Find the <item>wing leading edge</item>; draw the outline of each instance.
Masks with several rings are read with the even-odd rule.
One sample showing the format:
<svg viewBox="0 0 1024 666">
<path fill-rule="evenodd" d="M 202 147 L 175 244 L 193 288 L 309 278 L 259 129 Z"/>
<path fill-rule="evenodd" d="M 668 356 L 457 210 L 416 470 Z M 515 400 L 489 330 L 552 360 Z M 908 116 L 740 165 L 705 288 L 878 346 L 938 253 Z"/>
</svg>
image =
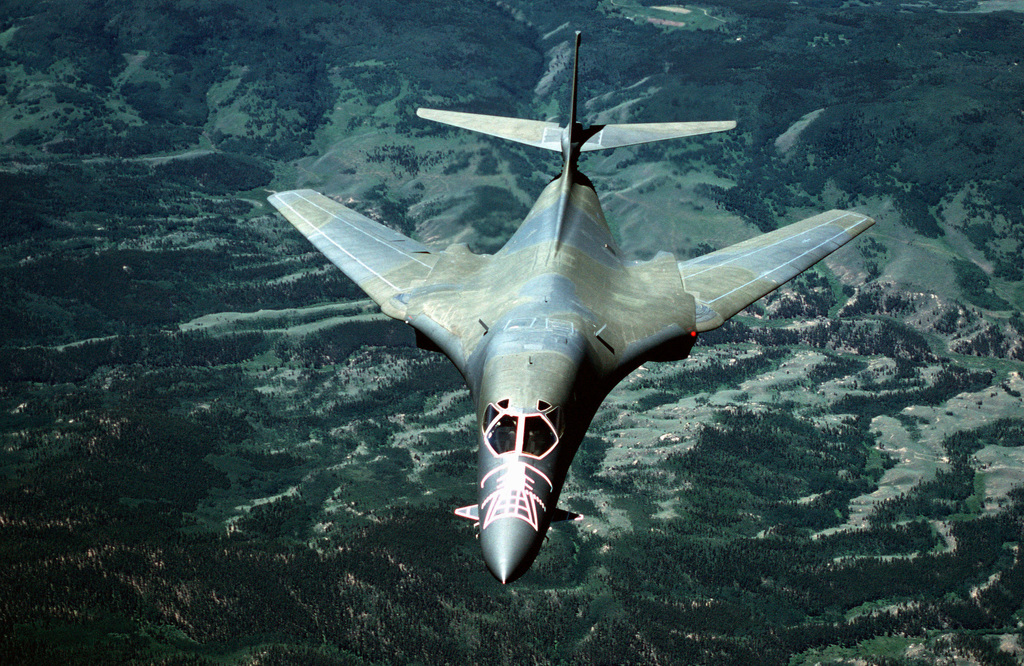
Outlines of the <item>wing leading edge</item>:
<svg viewBox="0 0 1024 666">
<path fill-rule="evenodd" d="M 695 296 L 697 331 L 705 331 L 718 327 L 726 320 L 824 258 L 874 224 L 870 217 L 850 211 L 832 210 L 723 249 L 678 264 L 686 290 Z"/>
<path fill-rule="evenodd" d="M 424 108 L 419 108 L 416 113 L 419 117 L 535 147 L 556 151 L 562 151 L 561 139 L 564 129 L 558 123 Z M 735 121 L 710 121 L 706 122 L 677 122 L 595 125 L 588 128 L 587 137 L 580 147 L 581 152 L 601 150 L 730 130 L 736 126 Z"/>
<path fill-rule="evenodd" d="M 275 194 L 268 198 L 269 202 L 323 253 L 379 305 L 385 314 L 403 320 L 405 313 L 405 303 L 398 297 L 426 279 L 439 257 L 425 246 L 334 201 L 312 190 L 295 190 Z"/>
</svg>

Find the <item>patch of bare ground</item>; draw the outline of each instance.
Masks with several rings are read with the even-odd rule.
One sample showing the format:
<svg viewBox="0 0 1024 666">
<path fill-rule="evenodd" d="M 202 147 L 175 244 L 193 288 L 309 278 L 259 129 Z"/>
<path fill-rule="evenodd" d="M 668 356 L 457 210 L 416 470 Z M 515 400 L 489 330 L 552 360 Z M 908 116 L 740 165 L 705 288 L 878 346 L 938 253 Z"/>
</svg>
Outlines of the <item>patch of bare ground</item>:
<svg viewBox="0 0 1024 666">
<path fill-rule="evenodd" d="M 824 110 L 824 107 L 811 112 L 805 115 L 791 125 L 784 133 L 777 137 L 774 143 L 775 147 L 782 155 L 786 156 L 791 150 L 798 140 L 800 135 Z"/>
<path fill-rule="evenodd" d="M 648 22 L 656 25 L 660 25 L 668 27 L 685 27 L 687 23 L 682 22 L 663 19 L 652 17 L 648 17 L 647 20 Z"/>
</svg>

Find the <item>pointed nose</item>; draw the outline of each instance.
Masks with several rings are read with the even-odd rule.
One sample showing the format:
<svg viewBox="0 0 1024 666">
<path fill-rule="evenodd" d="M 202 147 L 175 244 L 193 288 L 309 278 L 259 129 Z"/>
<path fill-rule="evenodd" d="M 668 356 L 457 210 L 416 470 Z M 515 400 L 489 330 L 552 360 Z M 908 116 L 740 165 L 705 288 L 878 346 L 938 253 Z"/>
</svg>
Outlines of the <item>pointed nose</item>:
<svg viewBox="0 0 1024 666">
<path fill-rule="evenodd" d="M 481 532 L 481 542 L 485 564 L 493 576 L 504 584 L 512 582 L 528 570 L 539 551 L 544 536 L 525 521 L 512 517 L 507 517 L 495 521 Z"/>
</svg>

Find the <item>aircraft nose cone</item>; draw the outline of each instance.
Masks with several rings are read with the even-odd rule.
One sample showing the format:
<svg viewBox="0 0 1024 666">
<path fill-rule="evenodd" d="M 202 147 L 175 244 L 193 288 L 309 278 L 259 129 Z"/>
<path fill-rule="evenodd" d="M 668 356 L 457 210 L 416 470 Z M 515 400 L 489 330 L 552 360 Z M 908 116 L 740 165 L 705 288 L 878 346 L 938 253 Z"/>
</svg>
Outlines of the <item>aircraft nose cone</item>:
<svg viewBox="0 0 1024 666">
<path fill-rule="evenodd" d="M 510 583 L 527 571 L 538 553 L 544 535 L 536 530 L 525 521 L 510 517 L 497 520 L 482 531 L 480 536 L 485 564 L 493 576 L 504 584 Z"/>
</svg>

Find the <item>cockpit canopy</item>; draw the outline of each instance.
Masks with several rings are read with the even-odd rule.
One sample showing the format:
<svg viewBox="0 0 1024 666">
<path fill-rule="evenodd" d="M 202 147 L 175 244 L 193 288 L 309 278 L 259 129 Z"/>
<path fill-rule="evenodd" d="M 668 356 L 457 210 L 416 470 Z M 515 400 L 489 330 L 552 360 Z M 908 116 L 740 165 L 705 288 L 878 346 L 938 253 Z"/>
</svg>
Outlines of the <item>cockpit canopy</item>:
<svg viewBox="0 0 1024 666">
<path fill-rule="evenodd" d="M 538 400 L 536 412 L 525 412 L 518 408 L 511 407 L 508 398 L 488 405 L 483 422 L 484 435 L 490 449 L 496 456 L 514 452 L 540 459 L 549 454 L 557 445 L 562 426 L 560 408 Z"/>
</svg>

